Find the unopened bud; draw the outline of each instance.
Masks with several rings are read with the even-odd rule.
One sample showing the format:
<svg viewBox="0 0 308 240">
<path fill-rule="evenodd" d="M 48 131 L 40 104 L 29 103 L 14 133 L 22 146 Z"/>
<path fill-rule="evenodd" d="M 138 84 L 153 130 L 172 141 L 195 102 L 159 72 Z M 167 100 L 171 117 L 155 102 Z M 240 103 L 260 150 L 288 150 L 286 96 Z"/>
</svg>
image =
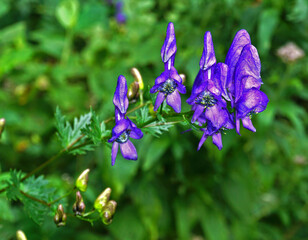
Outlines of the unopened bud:
<svg viewBox="0 0 308 240">
<path fill-rule="evenodd" d="M 18 230 L 16 233 L 16 236 L 17 240 L 27 240 L 26 236 L 22 230 Z"/>
<path fill-rule="evenodd" d="M 180 76 L 182 80 L 182 85 L 186 80 L 186 75 L 184 74 L 179 74 L 179 76 Z"/>
<path fill-rule="evenodd" d="M 107 203 L 107 204 L 104 208 L 102 214 L 102 219 L 103 223 L 107 225 L 111 223 L 113 218 L 113 216 L 115 212 L 117 204 L 115 201 L 112 200 Z"/>
<path fill-rule="evenodd" d="M 136 81 L 135 81 L 131 83 L 128 90 L 127 96 L 129 100 L 130 101 L 138 98 L 139 96 L 139 83 Z"/>
<path fill-rule="evenodd" d="M 77 179 L 75 185 L 80 191 L 85 192 L 87 188 L 88 182 L 88 177 L 90 170 L 91 169 L 87 169 L 83 171 Z"/>
<path fill-rule="evenodd" d="M 142 77 L 138 69 L 136 68 L 132 68 L 131 71 L 131 73 L 134 77 L 137 82 L 138 82 L 140 90 L 143 90 L 144 89 L 144 85 Z"/>
<path fill-rule="evenodd" d="M 77 215 L 82 215 L 84 212 L 86 207 L 84 203 L 83 199 L 80 192 L 78 190 L 76 193 L 76 200 L 73 206 L 73 212 Z"/>
<path fill-rule="evenodd" d="M 5 124 L 5 120 L 6 119 L 2 118 L 0 120 L 0 139 L 1 137 L 1 136 L 4 130 Z"/>
<path fill-rule="evenodd" d="M 64 212 L 64 210 L 62 204 L 59 204 L 55 215 L 54 217 L 54 221 L 55 223 L 58 227 L 63 226 L 67 225 L 66 224 L 67 215 Z"/>
<path fill-rule="evenodd" d="M 111 188 L 106 188 L 97 198 L 94 203 L 94 208 L 99 212 L 101 212 L 103 208 L 107 205 L 107 203 L 109 200 L 111 192 L 112 191 Z"/>
</svg>

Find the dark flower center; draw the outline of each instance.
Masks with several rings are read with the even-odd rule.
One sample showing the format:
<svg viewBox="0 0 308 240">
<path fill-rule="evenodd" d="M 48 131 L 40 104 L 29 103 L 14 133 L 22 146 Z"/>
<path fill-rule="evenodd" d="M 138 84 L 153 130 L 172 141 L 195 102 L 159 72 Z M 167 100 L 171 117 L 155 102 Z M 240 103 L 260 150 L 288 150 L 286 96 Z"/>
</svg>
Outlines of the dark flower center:
<svg viewBox="0 0 308 240">
<path fill-rule="evenodd" d="M 216 104 L 217 101 L 209 91 L 205 91 L 198 95 L 198 96 L 195 100 L 196 103 L 207 107 L 210 107 Z"/>
<path fill-rule="evenodd" d="M 162 86 L 159 87 L 159 91 L 164 93 L 168 95 L 169 94 L 173 93 L 174 92 L 176 88 L 176 84 L 172 79 L 168 79 L 168 80 L 164 82 Z"/>
<path fill-rule="evenodd" d="M 253 110 L 249 112 L 246 116 L 248 116 L 251 120 L 253 116 L 257 114 L 258 113 Z"/>
<path fill-rule="evenodd" d="M 129 137 L 129 131 L 126 131 L 122 133 L 116 140 L 116 142 L 120 143 L 124 143 L 128 141 Z"/>
</svg>

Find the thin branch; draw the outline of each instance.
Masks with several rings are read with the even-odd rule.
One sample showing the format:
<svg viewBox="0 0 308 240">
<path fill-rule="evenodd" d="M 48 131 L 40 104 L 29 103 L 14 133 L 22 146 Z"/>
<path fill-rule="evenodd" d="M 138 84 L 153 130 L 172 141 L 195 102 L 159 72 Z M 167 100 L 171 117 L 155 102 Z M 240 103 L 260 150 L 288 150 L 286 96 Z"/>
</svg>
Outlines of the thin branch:
<svg viewBox="0 0 308 240">
<path fill-rule="evenodd" d="M 21 190 L 19 190 L 21 194 L 32 200 L 40 203 L 48 207 L 50 207 L 50 205 L 46 202 L 45 201 L 34 197 L 26 193 Z"/>
</svg>

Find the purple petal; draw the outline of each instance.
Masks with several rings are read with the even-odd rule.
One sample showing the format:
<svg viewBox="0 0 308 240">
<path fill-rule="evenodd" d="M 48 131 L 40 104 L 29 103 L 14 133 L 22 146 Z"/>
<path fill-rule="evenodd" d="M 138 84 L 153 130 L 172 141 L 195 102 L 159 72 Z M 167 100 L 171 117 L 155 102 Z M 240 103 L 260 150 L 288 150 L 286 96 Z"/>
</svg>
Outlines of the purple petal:
<svg viewBox="0 0 308 240">
<path fill-rule="evenodd" d="M 226 64 L 222 63 L 217 63 L 215 66 L 214 72 L 215 80 L 219 84 L 222 95 L 225 99 L 229 101 L 231 100 L 228 94 L 227 87 L 227 81 L 228 67 Z"/>
<path fill-rule="evenodd" d="M 201 137 L 200 141 L 198 145 L 198 149 L 197 150 L 199 151 L 201 147 L 207 138 L 208 136 L 204 133 L 203 132 L 202 139 Z"/>
<path fill-rule="evenodd" d="M 125 114 L 127 110 L 129 103 L 127 96 L 127 84 L 126 80 L 124 76 L 120 75 L 118 78 L 117 85 L 114 96 L 113 101 L 114 104 L 119 110 L 122 114 Z"/>
<path fill-rule="evenodd" d="M 261 65 L 257 50 L 254 46 L 249 44 L 244 47 L 241 54 L 236 67 L 235 69 L 234 78 L 234 88 L 235 86 L 234 92 L 235 98 L 236 100 L 240 98 L 241 94 L 241 90 L 243 87 L 243 80 L 246 79 L 247 81 L 247 77 L 250 77 L 249 81 L 250 81 L 251 83 L 251 79 L 254 79 L 253 84 L 255 87 L 256 85 L 259 89 L 262 83 L 262 82 L 260 74 L 261 69 Z M 249 87 L 249 82 L 246 85 L 246 87 Z"/>
<path fill-rule="evenodd" d="M 120 144 L 120 148 L 122 155 L 125 159 L 132 160 L 137 160 L 137 152 L 135 147 L 131 141 L 129 139 L 127 142 L 123 143 Z"/>
<path fill-rule="evenodd" d="M 133 127 L 130 132 L 129 137 L 133 138 L 134 139 L 140 139 L 144 136 L 143 135 L 142 131 L 138 128 L 137 127 Z"/>
<path fill-rule="evenodd" d="M 191 94 L 193 95 L 198 94 L 206 89 L 207 83 L 206 84 L 207 78 L 205 78 L 205 72 L 207 71 L 200 70 L 199 71 L 194 81 L 192 88 L 192 92 Z M 211 69 L 208 70 L 211 71 Z"/>
<path fill-rule="evenodd" d="M 164 82 L 168 79 L 169 75 L 168 77 L 168 72 L 165 71 L 161 73 L 160 76 L 156 78 L 155 83 L 156 84 L 160 84 Z"/>
<path fill-rule="evenodd" d="M 246 118 L 242 118 L 243 127 L 244 127 L 249 130 L 253 132 L 256 132 L 256 130 L 252 123 L 251 119 L 248 117 L 244 117 Z"/>
<path fill-rule="evenodd" d="M 207 31 L 204 36 L 204 46 L 202 56 L 199 65 L 200 65 L 200 69 L 205 70 L 209 69 L 211 67 L 216 63 L 216 59 L 214 49 L 211 33 L 208 31 Z"/>
<path fill-rule="evenodd" d="M 228 110 L 224 109 L 223 109 L 216 104 L 216 105 L 213 106 L 206 109 L 205 114 L 206 119 L 210 121 L 212 124 L 214 128 L 219 129 L 225 125 L 229 119 L 228 112 Z"/>
<path fill-rule="evenodd" d="M 167 95 L 166 100 L 168 105 L 172 107 L 173 108 L 175 112 L 180 113 L 181 111 L 181 98 L 179 93 L 176 89 L 173 93 Z"/>
<path fill-rule="evenodd" d="M 220 150 L 221 150 L 223 146 L 222 143 L 221 133 L 217 133 L 217 134 L 212 135 L 212 140 L 214 145 L 215 144 L 218 148 Z"/>
<path fill-rule="evenodd" d="M 170 69 L 169 74 L 170 78 L 174 79 L 176 82 L 181 83 L 182 83 L 182 79 L 179 75 L 177 71 L 174 67 L 170 67 L 172 68 Z"/>
<path fill-rule="evenodd" d="M 127 130 L 130 125 L 130 124 L 129 120 L 125 119 L 121 119 L 123 120 L 118 121 L 115 126 L 112 130 L 112 136 L 108 141 L 108 142 L 112 142 L 116 140 L 123 132 Z"/>
<path fill-rule="evenodd" d="M 183 84 L 179 83 L 177 83 L 177 88 L 180 93 L 185 94 L 186 94 L 186 88 Z"/>
<path fill-rule="evenodd" d="M 238 118 L 237 117 L 235 121 L 236 127 L 236 132 L 240 135 L 241 135 L 240 132 L 240 119 Z"/>
<path fill-rule="evenodd" d="M 125 114 L 121 113 L 117 107 L 115 107 L 115 121 L 116 123 L 121 120 L 125 118 Z"/>
<path fill-rule="evenodd" d="M 264 111 L 266 108 L 269 100 L 265 93 L 255 88 L 253 88 L 249 90 L 244 92 L 241 97 L 236 104 L 237 114 L 237 118 L 241 118 L 245 117 L 248 113 L 252 112 L 257 113 Z"/>
<path fill-rule="evenodd" d="M 119 143 L 118 142 L 114 142 L 112 146 L 111 155 L 111 161 L 112 159 L 111 165 L 113 166 L 115 164 L 116 156 L 117 158 L 118 147 Z"/>
<path fill-rule="evenodd" d="M 176 46 L 176 41 L 174 29 L 174 26 L 172 22 L 171 21 L 168 25 L 167 29 L 166 36 L 164 43 L 161 50 L 161 57 L 163 62 L 166 63 L 172 56 L 173 60 L 177 49 Z"/>
<path fill-rule="evenodd" d="M 157 97 L 155 102 L 154 111 L 157 111 L 160 106 L 163 102 L 165 98 L 165 94 L 161 92 L 160 91 L 157 95 Z"/>
<path fill-rule="evenodd" d="M 241 54 L 242 50 L 244 46 L 251 43 L 249 34 L 246 30 L 242 29 L 243 30 L 238 31 L 235 36 L 230 48 L 227 54 L 225 62 L 228 66 L 227 87 L 228 90 L 230 91 L 231 95 L 234 95 L 234 76 L 235 68 Z"/>
<path fill-rule="evenodd" d="M 198 120 L 199 116 L 202 114 L 205 109 L 205 107 L 201 105 L 197 104 L 195 104 L 195 109 L 194 109 L 195 111 L 192 117 L 192 118 L 191 122 L 193 123 Z"/>
</svg>

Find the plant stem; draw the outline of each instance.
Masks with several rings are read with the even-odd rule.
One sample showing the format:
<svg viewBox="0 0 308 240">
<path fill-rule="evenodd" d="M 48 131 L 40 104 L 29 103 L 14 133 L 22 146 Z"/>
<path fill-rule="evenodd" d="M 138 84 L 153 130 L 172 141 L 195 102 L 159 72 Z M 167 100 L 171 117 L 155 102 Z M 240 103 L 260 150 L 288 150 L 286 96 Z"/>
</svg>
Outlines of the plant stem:
<svg viewBox="0 0 308 240">
<path fill-rule="evenodd" d="M 32 200 L 40 203 L 48 207 L 50 207 L 50 205 L 46 202 L 44 200 L 38 199 L 26 193 L 21 190 L 19 190 L 21 194 Z"/>
</svg>

